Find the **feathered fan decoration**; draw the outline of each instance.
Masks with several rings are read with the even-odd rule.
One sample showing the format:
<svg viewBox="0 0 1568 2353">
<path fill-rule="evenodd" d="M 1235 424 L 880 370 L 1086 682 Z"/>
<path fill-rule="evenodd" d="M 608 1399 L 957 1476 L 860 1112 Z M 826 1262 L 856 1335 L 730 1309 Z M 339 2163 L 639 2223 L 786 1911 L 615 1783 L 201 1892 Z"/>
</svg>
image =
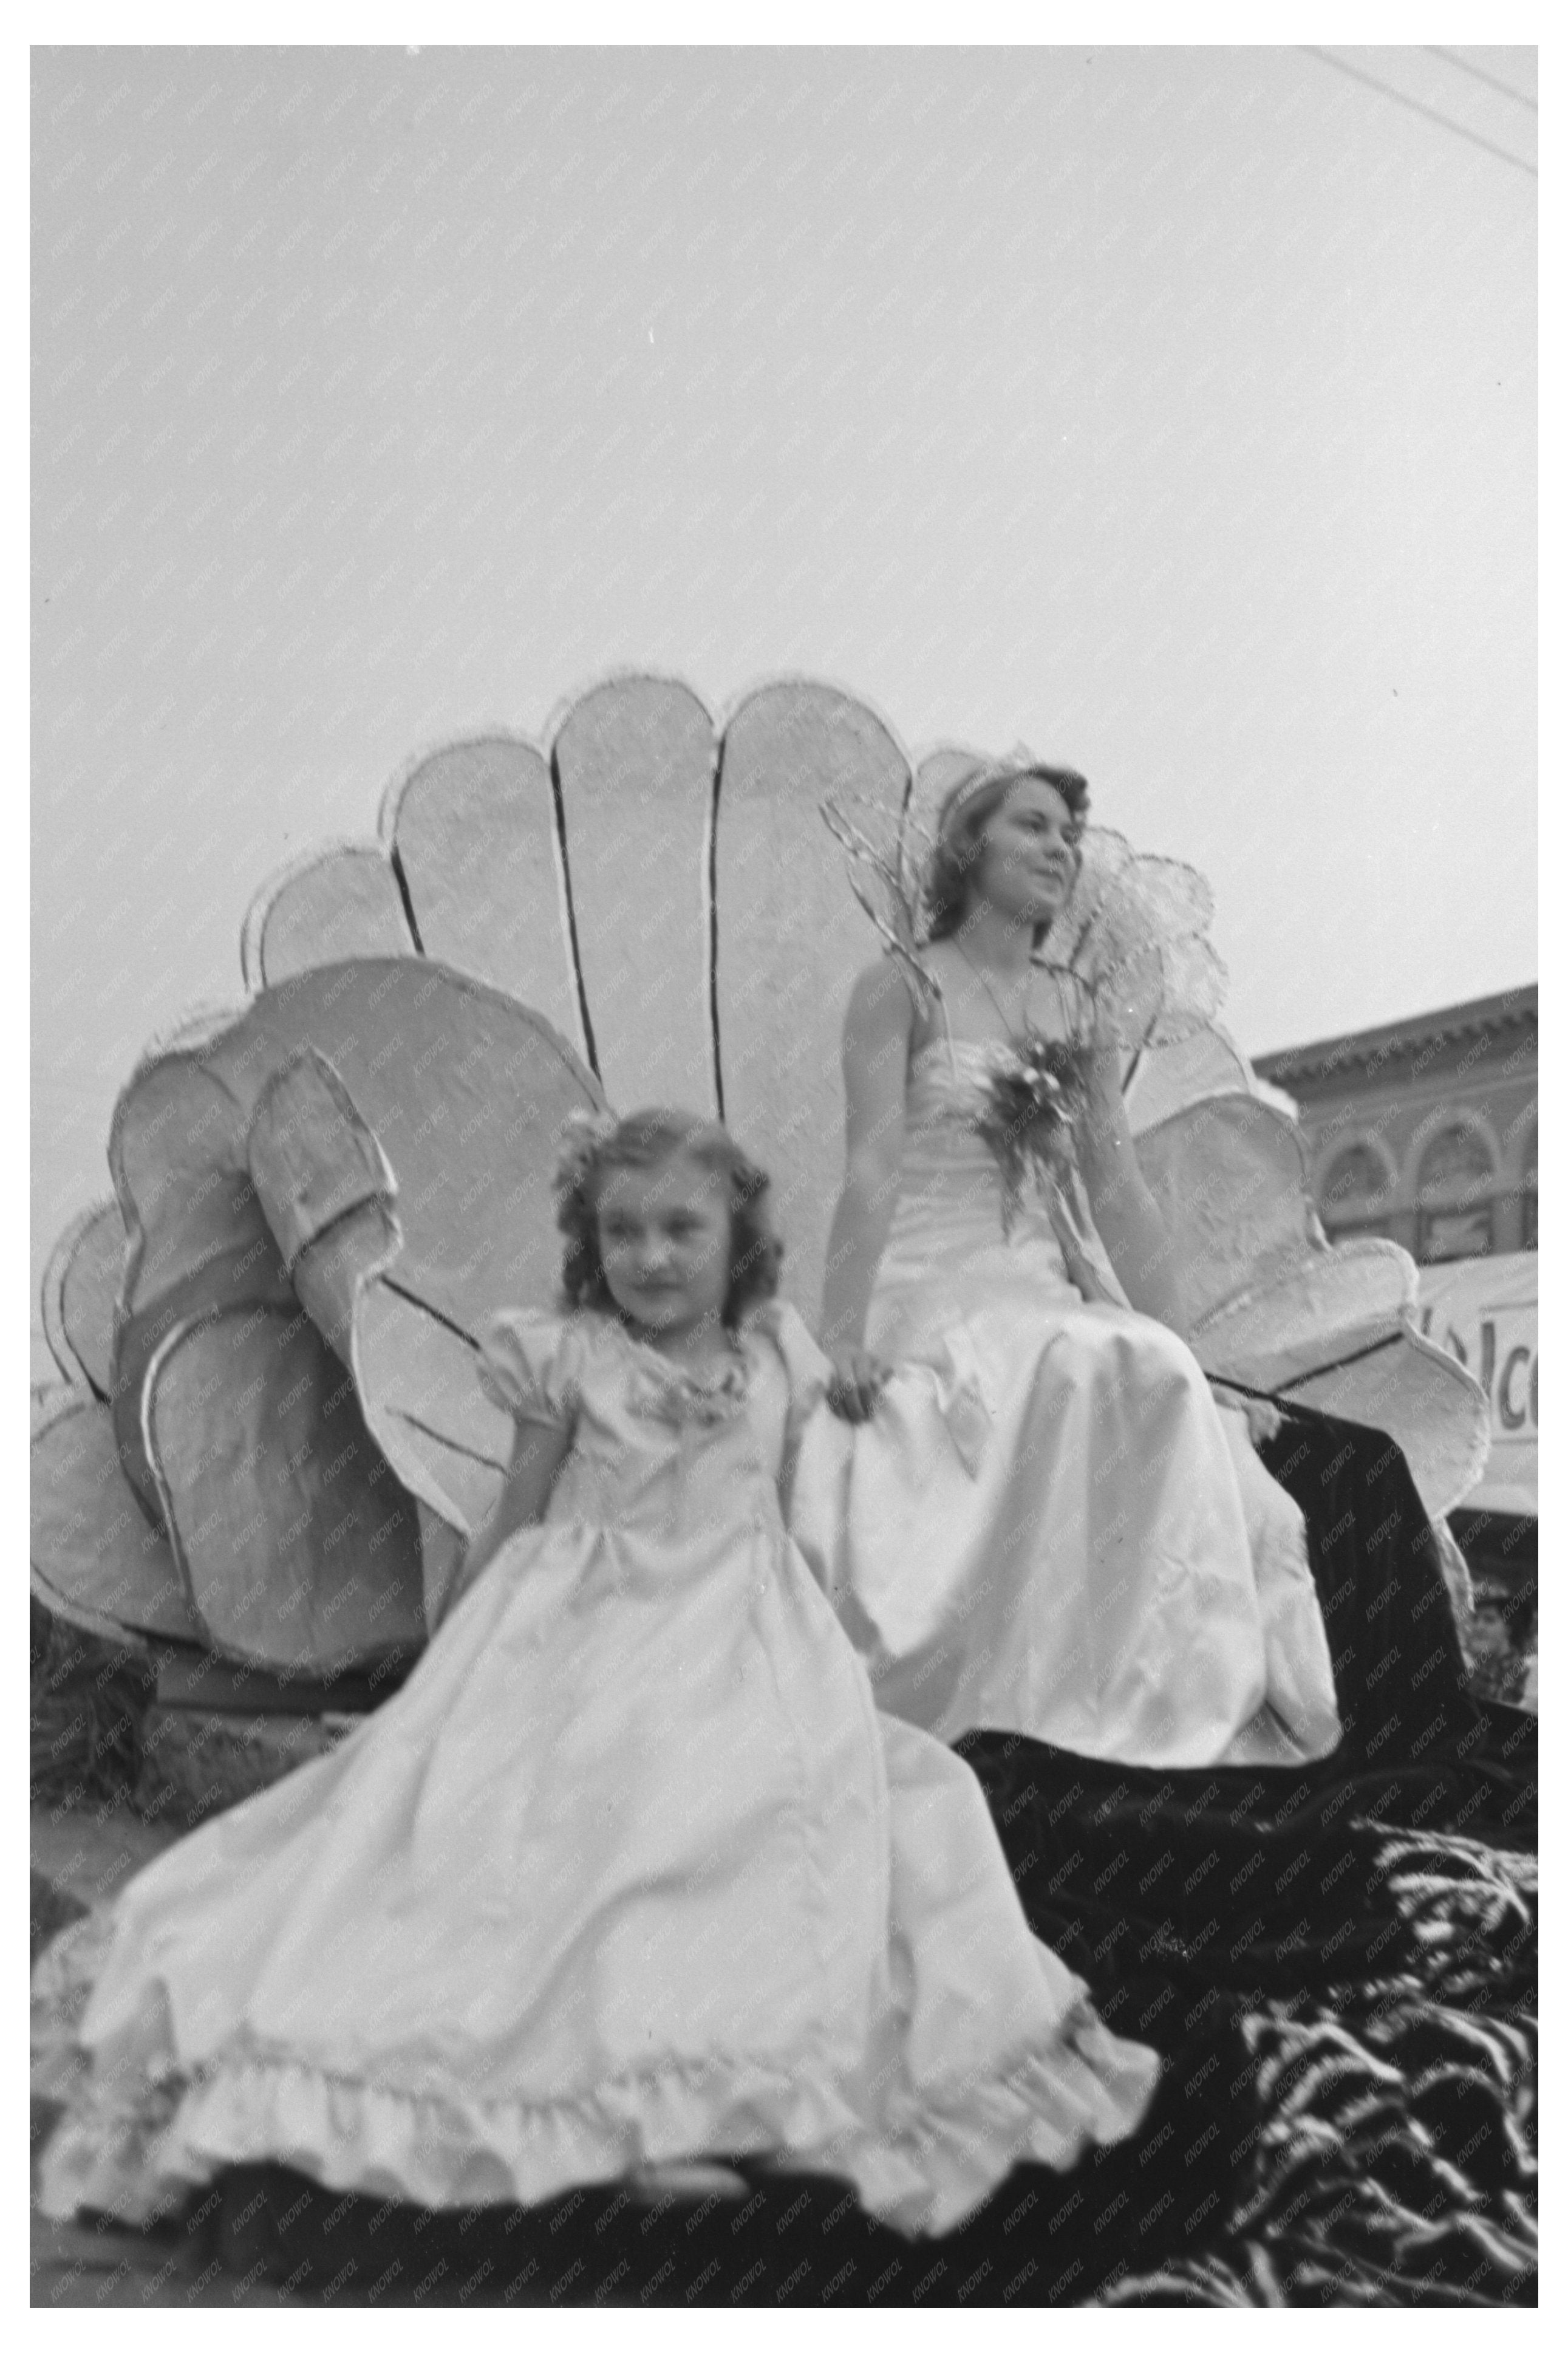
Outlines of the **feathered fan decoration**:
<svg viewBox="0 0 1568 2353">
<path fill-rule="evenodd" d="M 1227 978 L 1223 962 L 1205 935 L 1213 913 L 1212 892 L 1200 872 L 1176 860 L 1136 853 L 1121 834 L 1091 827 L 1079 839 L 1079 869 L 1068 901 L 1052 924 L 1037 962 L 1058 977 L 1065 1002 L 1074 1002 L 1083 992 L 1125 1050 L 1135 1055 L 1149 1046 L 1176 1043 L 1210 1024 L 1224 999 Z M 820 804 L 824 819 L 847 855 L 850 889 L 883 939 L 935 996 L 942 989 L 925 956 L 930 936 L 925 880 L 936 845 L 934 831 L 907 806 L 898 816 L 869 798 L 831 795 Z"/>
</svg>

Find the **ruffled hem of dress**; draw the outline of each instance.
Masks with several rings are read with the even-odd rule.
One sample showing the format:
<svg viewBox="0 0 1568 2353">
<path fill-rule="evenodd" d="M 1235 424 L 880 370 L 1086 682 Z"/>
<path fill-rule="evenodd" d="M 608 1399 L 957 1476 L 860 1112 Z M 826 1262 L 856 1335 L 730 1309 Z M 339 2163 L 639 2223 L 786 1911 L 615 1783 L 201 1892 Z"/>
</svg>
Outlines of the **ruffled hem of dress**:
<svg viewBox="0 0 1568 2353">
<path fill-rule="evenodd" d="M 89 2208 L 133 2223 L 169 2214 L 226 2166 L 266 2160 L 287 2165 L 331 2189 L 434 2208 L 541 2203 L 572 2187 L 608 2181 L 641 2167 L 710 2155 L 767 2157 L 784 2168 L 837 2174 L 851 2182 L 867 2211 L 907 2234 L 939 2234 L 962 2221 L 1021 2160 L 1068 2170 L 1087 2146 L 1128 2137 L 1146 2107 L 1159 2069 L 1155 2053 L 1113 2038 L 1086 2001 L 1068 2015 L 1047 2050 L 1023 2054 L 1010 2071 L 964 2078 L 919 2095 L 903 2081 L 887 2090 L 880 2115 L 865 2116 L 826 2055 L 804 2051 L 782 2061 L 720 2057 L 625 2073 L 574 2096 L 541 2101 L 405 2089 L 328 2071 L 297 2056 L 240 2049 L 187 2073 L 172 2052 L 154 2052 L 100 2081 L 67 2029 L 53 2043 L 42 2033 L 36 2088 L 68 2096 L 42 2163 L 42 2208 L 55 2218 Z"/>
</svg>

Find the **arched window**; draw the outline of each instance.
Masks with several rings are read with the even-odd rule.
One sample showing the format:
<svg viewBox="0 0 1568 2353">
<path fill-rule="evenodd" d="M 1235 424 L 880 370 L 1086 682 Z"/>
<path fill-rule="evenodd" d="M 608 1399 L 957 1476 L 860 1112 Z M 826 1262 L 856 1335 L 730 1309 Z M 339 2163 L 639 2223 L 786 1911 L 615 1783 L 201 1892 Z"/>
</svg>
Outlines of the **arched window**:
<svg viewBox="0 0 1568 2353">
<path fill-rule="evenodd" d="M 1346 1144 L 1331 1160 L 1319 1188 L 1319 1208 L 1326 1230 L 1332 1236 L 1381 1231 L 1384 1199 L 1390 1185 L 1389 1172 L 1378 1153 L 1365 1141 Z"/>
<path fill-rule="evenodd" d="M 1435 1134 L 1423 1152 L 1418 1176 L 1419 1225 L 1418 1255 L 1425 1263 L 1490 1254 L 1495 1246 L 1493 1191 L 1496 1164 L 1482 1134 L 1468 1124 L 1456 1122 Z"/>
<path fill-rule="evenodd" d="M 1331 1163 L 1321 1189 L 1321 1206 L 1326 1213 L 1353 1213 L 1377 1199 L 1386 1188 L 1387 1176 L 1384 1165 L 1370 1145 L 1357 1141 L 1341 1151 Z"/>
</svg>

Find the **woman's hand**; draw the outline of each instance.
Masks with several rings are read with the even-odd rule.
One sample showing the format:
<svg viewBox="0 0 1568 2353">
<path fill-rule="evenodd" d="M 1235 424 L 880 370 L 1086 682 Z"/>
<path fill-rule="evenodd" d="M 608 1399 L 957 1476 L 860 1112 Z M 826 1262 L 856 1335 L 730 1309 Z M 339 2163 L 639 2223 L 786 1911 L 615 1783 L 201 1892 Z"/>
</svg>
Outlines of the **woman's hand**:
<svg viewBox="0 0 1568 2353">
<path fill-rule="evenodd" d="M 891 1374 L 892 1366 L 862 1347 L 845 1350 L 835 1359 L 833 1375 L 826 1392 L 830 1409 L 840 1418 L 854 1424 L 868 1420 L 875 1410 L 881 1391 Z"/>
</svg>

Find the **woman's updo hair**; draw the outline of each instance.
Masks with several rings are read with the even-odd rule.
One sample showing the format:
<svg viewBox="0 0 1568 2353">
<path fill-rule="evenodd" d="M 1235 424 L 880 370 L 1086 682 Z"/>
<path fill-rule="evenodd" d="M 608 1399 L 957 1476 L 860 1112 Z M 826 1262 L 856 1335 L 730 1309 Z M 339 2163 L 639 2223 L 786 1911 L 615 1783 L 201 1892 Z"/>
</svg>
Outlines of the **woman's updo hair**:
<svg viewBox="0 0 1568 2353">
<path fill-rule="evenodd" d="M 616 1169 L 649 1169 L 678 1157 L 686 1157 L 721 1179 L 727 1187 L 731 1237 L 729 1285 L 721 1315 L 726 1327 L 735 1329 L 752 1308 L 775 1294 L 784 1248 L 772 1229 L 768 1210 L 769 1176 L 742 1152 L 721 1124 L 677 1109 L 650 1108 L 613 1123 L 605 1121 L 564 1158 L 555 1181 L 558 1227 L 566 1238 L 562 1289 L 566 1305 L 620 1314 L 605 1278 L 597 1232 L 599 1196 L 605 1177 Z"/>
<path fill-rule="evenodd" d="M 951 936 L 958 928 L 966 908 L 969 872 L 983 853 L 985 828 L 1016 783 L 1035 778 L 1053 787 L 1068 807 L 1075 840 L 1086 819 L 1089 798 L 1089 783 L 1079 772 L 1037 762 L 1006 767 L 977 786 L 973 776 L 959 781 L 942 801 L 937 822 L 937 838 L 923 886 L 928 922 L 927 935 L 931 942 Z"/>
</svg>

